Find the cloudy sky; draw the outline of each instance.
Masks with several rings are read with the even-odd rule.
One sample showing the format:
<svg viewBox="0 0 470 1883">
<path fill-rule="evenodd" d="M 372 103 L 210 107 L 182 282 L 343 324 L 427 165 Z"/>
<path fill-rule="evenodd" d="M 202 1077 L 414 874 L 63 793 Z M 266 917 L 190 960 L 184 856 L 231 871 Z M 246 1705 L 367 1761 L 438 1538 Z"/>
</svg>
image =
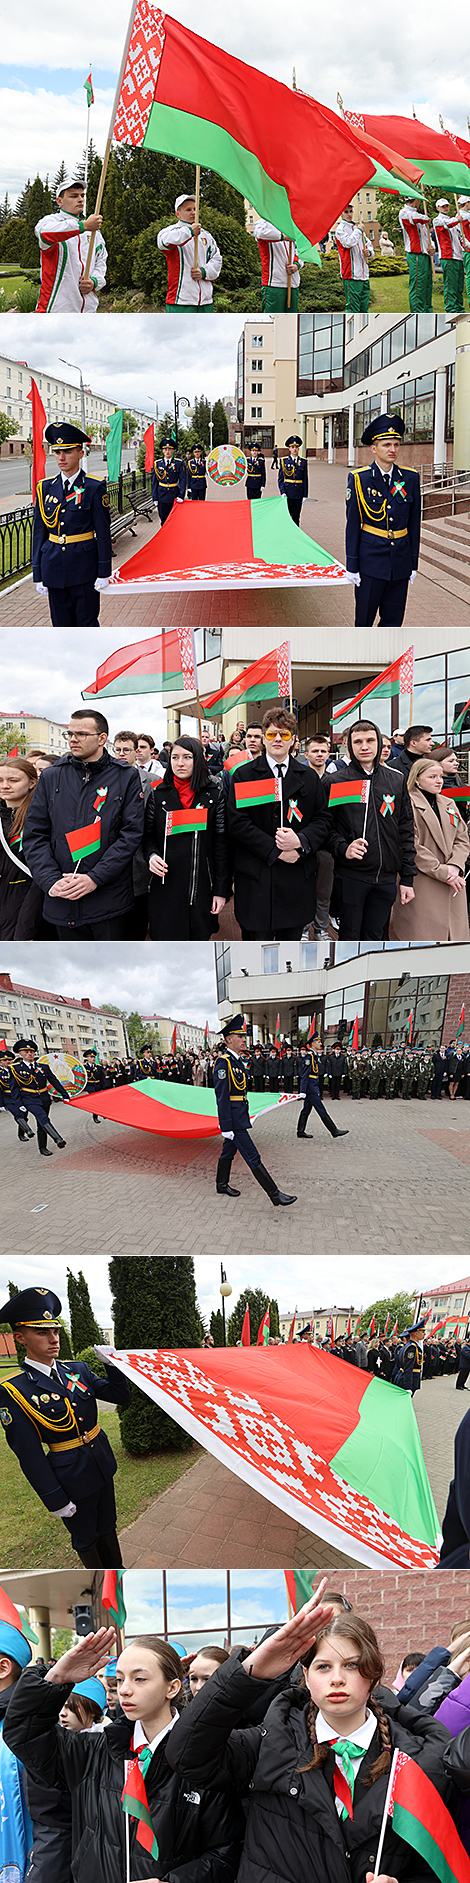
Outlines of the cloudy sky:
<svg viewBox="0 0 470 1883">
<path fill-rule="evenodd" d="M 199 34 L 290 86 L 295 66 L 297 86 L 335 109 L 338 89 L 347 108 L 411 115 L 413 101 L 418 116 L 439 130 L 439 111 L 450 128 L 467 137 L 469 16 L 464 0 L 450 0 L 444 16 L 421 0 L 395 0 L 393 11 L 358 0 L 353 7 L 341 0 L 333 7 L 312 9 L 309 0 L 297 0 L 295 10 L 284 7 L 281 0 L 259 0 L 256 10 L 245 0 L 224 12 L 211 0 L 200 0 L 196 17 L 187 0 L 172 0 L 171 14 Z M 63 158 L 71 168 L 81 155 L 86 135 L 86 102 L 83 84 L 92 61 L 96 104 L 92 111 L 92 135 L 99 152 L 103 151 L 128 19 L 129 0 L 83 0 L 75 15 L 58 8 L 57 0 L 45 0 L 40 9 L 30 0 L 24 0 L 21 8 L 10 7 L 3 25 L 0 105 L 3 128 L 0 191 L 14 199 L 25 181 L 37 173 L 53 176 Z"/>
<path fill-rule="evenodd" d="M 103 942 L 97 950 L 90 943 L 80 942 L 70 945 L 39 942 L 3 942 L 0 946 L 0 972 L 9 973 L 13 981 L 27 987 L 42 988 L 50 992 L 89 998 L 92 1005 L 98 1007 L 109 1001 L 126 1012 L 137 1011 L 149 1015 L 156 1012 L 203 1026 L 208 1019 L 211 1028 L 218 1027 L 213 943 L 192 943 L 189 951 L 186 943 L 149 944 L 135 950 L 128 944 Z"/>
<path fill-rule="evenodd" d="M 122 630 L 100 627 L 98 636 L 96 628 L 69 628 L 67 635 L 49 625 L 46 663 L 44 644 L 44 627 L 28 625 L 22 631 L 20 643 L 5 642 L 0 657 L 0 697 L 3 711 L 11 716 L 39 715 L 61 724 L 67 721 L 71 712 L 82 707 L 81 691 L 94 679 L 98 661 L 104 660 L 121 645 Z M 111 740 L 124 726 L 138 732 L 150 732 L 159 748 L 167 735 L 167 721 L 161 695 L 144 694 L 121 699 L 104 699 L 100 706 L 108 721 Z M 181 713 L 181 731 L 197 732 L 196 721 Z"/>
<path fill-rule="evenodd" d="M 32 372 L 43 372 L 78 385 L 78 378 L 63 363 L 63 354 L 82 371 L 84 383 L 96 395 L 116 402 L 119 407 L 134 408 L 155 418 L 155 401 L 161 417 L 173 407 L 173 393 L 187 397 L 192 405 L 195 397 L 205 396 L 210 399 L 234 396 L 237 344 L 243 323 L 243 315 L 218 315 L 216 347 L 211 322 L 198 322 L 182 313 L 175 321 L 163 313 L 151 315 L 122 315 L 104 320 L 84 320 L 79 316 L 50 316 L 43 322 L 35 316 L 3 314 L 0 329 L 1 354 L 26 363 Z"/>
<path fill-rule="evenodd" d="M 168 1625 L 173 1640 L 191 1650 L 193 1630 L 204 1629 L 206 1643 L 215 1641 L 214 1631 L 223 1630 L 226 1617 L 226 1575 L 224 1570 L 205 1570 L 202 1578 L 200 1570 L 167 1572 Z M 251 1631 L 287 1618 L 286 1588 L 283 1572 L 279 1570 L 231 1570 L 231 1600 L 232 1628 L 236 1634 L 248 1629 L 248 1640 L 252 1639 Z M 128 1615 L 125 1634 L 159 1632 L 164 1624 L 160 1572 L 144 1569 L 128 1572 L 125 1582 L 125 1596 Z"/>
</svg>

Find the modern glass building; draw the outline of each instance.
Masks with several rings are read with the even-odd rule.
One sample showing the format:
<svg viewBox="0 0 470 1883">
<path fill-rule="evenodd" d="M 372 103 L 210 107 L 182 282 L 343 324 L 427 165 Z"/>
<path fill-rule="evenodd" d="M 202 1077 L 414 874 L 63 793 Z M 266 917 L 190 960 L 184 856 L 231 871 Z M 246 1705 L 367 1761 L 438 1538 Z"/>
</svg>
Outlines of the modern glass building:
<svg viewBox="0 0 470 1883">
<path fill-rule="evenodd" d="M 458 944 L 397 946 L 387 942 L 318 943 L 305 941 L 286 943 L 215 943 L 218 1009 L 221 1020 L 234 1008 L 244 1013 L 249 1037 L 263 1041 L 273 1037 L 278 1013 L 281 1033 L 299 1045 L 306 1040 L 314 1015 L 326 1047 L 336 1039 L 347 1040 L 357 1017 L 360 1044 L 371 1047 L 375 1039 L 392 1046 L 406 1043 L 411 1035 L 412 1044 L 432 1049 L 454 1038 L 463 1005 L 468 1017 L 467 1031 L 470 1039 L 470 965 L 468 945 Z"/>
</svg>

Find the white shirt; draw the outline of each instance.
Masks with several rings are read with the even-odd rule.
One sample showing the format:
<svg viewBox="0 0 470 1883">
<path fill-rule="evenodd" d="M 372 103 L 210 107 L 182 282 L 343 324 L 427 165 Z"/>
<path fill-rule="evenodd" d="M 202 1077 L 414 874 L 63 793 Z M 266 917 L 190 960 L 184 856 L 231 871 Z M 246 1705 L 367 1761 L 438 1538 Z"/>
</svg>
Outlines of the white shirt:
<svg viewBox="0 0 470 1883">
<path fill-rule="evenodd" d="M 158 1745 L 172 1729 L 179 1717 L 179 1713 L 175 1713 L 169 1726 L 166 1726 L 149 1742 L 141 1722 L 137 1721 L 134 1726 L 133 1737 L 133 1757 L 135 1757 L 140 1749 L 144 1746 L 149 1746 L 152 1754 L 153 1755 Z M 125 1759 L 125 1776 L 127 1779 L 128 1768 L 130 1761 Z"/>
<path fill-rule="evenodd" d="M 51 1364 L 41 1363 L 35 1360 L 33 1361 L 27 1359 L 26 1364 L 34 1370 L 49 1377 L 51 1376 Z"/>
<path fill-rule="evenodd" d="M 286 776 L 289 762 L 289 757 L 280 765 L 277 761 L 272 758 L 270 754 L 266 751 L 265 755 L 269 766 L 275 776 L 279 775 L 279 771 L 283 778 Z"/>
<path fill-rule="evenodd" d="M 318 1743 L 330 1742 L 337 1738 L 350 1738 L 354 1744 L 364 1747 L 361 1758 L 353 1758 L 352 1763 L 355 1780 L 364 1756 L 371 1743 L 377 1726 L 377 1721 L 374 1715 L 367 1710 L 365 1724 L 360 1728 L 352 1733 L 336 1731 L 328 1724 L 319 1710 L 315 1723 L 316 1738 Z M 346 1778 L 346 1773 L 342 1756 L 335 1755 L 336 1762 Z M 337 1813 L 340 1817 L 343 1807 L 341 1799 L 335 1798 Z"/>
</svg>

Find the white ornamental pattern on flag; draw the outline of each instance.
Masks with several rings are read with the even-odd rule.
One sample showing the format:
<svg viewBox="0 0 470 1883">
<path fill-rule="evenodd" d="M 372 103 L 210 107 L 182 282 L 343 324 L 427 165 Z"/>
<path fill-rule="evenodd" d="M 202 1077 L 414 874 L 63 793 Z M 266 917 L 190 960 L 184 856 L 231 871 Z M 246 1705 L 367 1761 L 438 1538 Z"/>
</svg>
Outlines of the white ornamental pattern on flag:
<svg viewBox="0 0 470 1883">
<path fill-rule="evenodd" d="M 178 642 L 183 676 L 184 690 L 193 692 L 197 690 L 197 671 L 194 634 L 194 630 L 189 626 L 178 624 L 177 629 Z"/>
<path fill-rule="evenodd" d="M 290 643 L 286 642 L 281 645 L 277 651 L 277 673 L 280 697 L 289 697 L 291 688 L 290 659 Z"/>
<path fill-rule="evenodd" d="M 138 0 L 114 127 L 114 136 L 118 143 L 129 142 L 138 146 L 142 146 L 154 97 L 157 77 L 165 42 L 164 15 L 160 8 L 150 6 L 146 0 Z"/>
<path fill-rule="evenodd" d="M 412 693 L 414 684 L 414 646 L 412 645 L 406 651 L 402 658 L 400 665 L 400 674 L 399 687 L 400 695 Z"/>
</svg>

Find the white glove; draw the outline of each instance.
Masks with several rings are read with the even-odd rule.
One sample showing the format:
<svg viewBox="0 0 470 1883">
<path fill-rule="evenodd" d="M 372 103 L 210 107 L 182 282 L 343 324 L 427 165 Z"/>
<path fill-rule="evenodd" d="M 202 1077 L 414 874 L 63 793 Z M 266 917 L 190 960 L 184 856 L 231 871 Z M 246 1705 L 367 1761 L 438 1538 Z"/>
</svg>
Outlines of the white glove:
<svg viewBox="0 0 470 1883">
<path fill-rule="evenodd" d="M 184 500 L 182 498 L 178 497 L 175 501 L 179 504 L 183 503 Z"/>
<path fill-rule="evenodd" d="M 48 592 L 47 588 L 44 586 L 42 582 L 38 582 L 40 583 L 36 583 L 36 591 L 38 595 L 42 595 L 47 596 Z"/>
<path fill-rule="evenodd" d="M 234 1140 L 234 1134 L 233 1130 L 228 1132 L 223 1132 L 222 1134 L 225 1140 Z"/>
<path fill-rule="evenodd" d="M 348 584 L 352 585 L 361 586 L 361 577 L 358 572 L 354 572 L 346 571 L 347 579 Z"/>
<path fill-rule="evenodd" d="M 417 573 L 417 570 L 413 570 L 409 578 L 410 584 L 411 587 L 416 579 Z"/>
<path fill-rule="evenodd" d="M 76 1506 L 73 1502 L 69 1502 L 68 1504 L 59 1510 L 48 1513 L 54 1517 L 63 1518 L 65 1517 L 70 1518 L 76 1513 Z"/>
<path fill-rule="evenodd" d="M 100 577 L 98 576 L 94 583 L 94 587 L 95 591 L 100 592 L 104 591 L 108 588 L 110 577 Z"/>
</svg>

